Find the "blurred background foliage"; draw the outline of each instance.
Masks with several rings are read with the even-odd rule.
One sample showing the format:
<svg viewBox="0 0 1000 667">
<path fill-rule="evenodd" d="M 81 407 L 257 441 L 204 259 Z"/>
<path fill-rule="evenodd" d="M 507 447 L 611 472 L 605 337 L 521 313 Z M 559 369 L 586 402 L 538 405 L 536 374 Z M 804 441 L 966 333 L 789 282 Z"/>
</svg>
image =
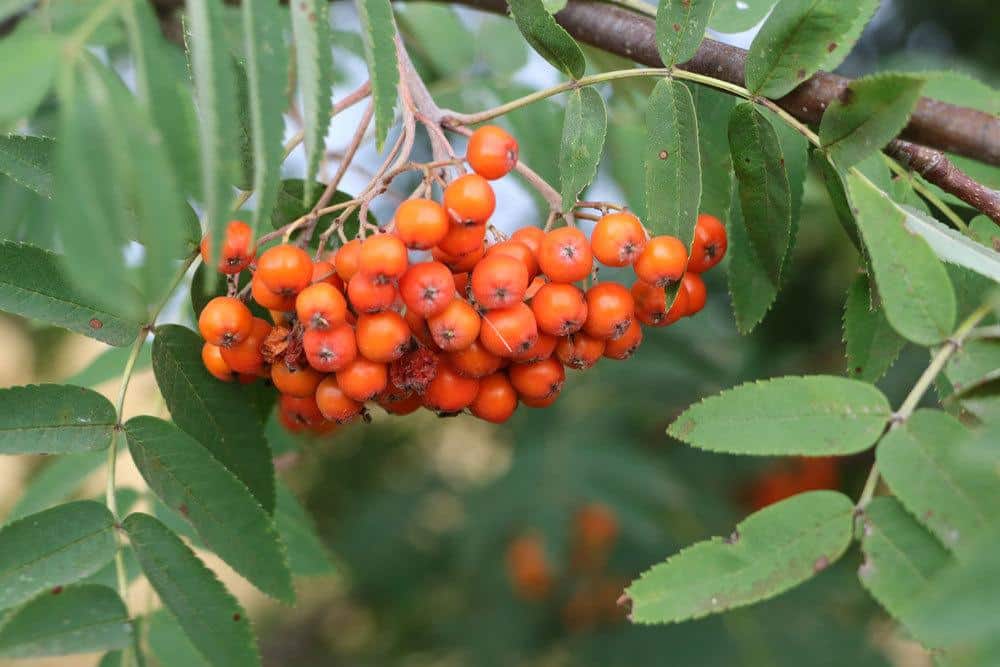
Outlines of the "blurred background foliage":
<svg viewBox="0 0 1000 667">
<path fill-rule="evenodd" d="M 705 275 L 711 297 L 705 311 L 666 330 L 647 329 L 645 343 L 628 363 L 604 361 L 586 375 L 571 373 L 561 399 L 547 410 L 521 409 L 507 425 L 493 428 L 464 417 L 438 420 L 426 414 L 353 426 L 326 440 L 300 440 L 271 429 L 282 476 L 305 504 L 335 562 L 335 573 L 301 583 L 302 601 L 294 611 L 257 599 L 256 623 L 269 665 L 789 665 L 924 665 L 930 662 L 869 600 L 854 574 L 861 558 L 855 551 L 822 576 L 775 600 L 719 617 L 667 627 L 631 627 L 615 601 L 627 581 L 687 543 L 727 532 L 755 507 L 803 489 L 831 485 L 856 496 L 870 464 L 870 453 L 833 462 L 797 462 L 712 455 L 671 442 L 663 431 L 677 414 L 695 400 L 746 380 L 784 374 L 844 373 L 841 315 L 845 295 L 857 269 L 857 257 L 833 213 L 818 174 L 808 172 L 794 263 L 778 302 L 752 336 L 740 337 L 731 318 L 724 270 Z M 470 111 L 511 99 L 555 80 L 554 73 L 532 55 L 509 22 L 435 4 L 405 3 L 397 6 L 400 26 L 414 59 L 441 106 Z M 886 0 L 842 72 L 851 75 L 887 68 L 956 69 L 995 85 L 1000 71 L 1000 43 L 987 24 L 998 16 L 993 0 Z M 54 329 L 0 315 L 1 384 L 64 379 L 99 352 L 100 346 Z M 589 198 L 623 201 L 641 212 L 641 164 L 634 149 L 645 140 L 641 118 L 649 82 L 635 81 L 609 89 L 609 148 Z M 522 146 L 522 158 L 548 180 L 558 182 L 557 155 L 562 122 L 561 99 L 534 104 L 505 118 Z M 54 235 L 46 201 L 0 177 L 0 236 L 52 247 Z M 352 8 L 337 3 L 334 15 L 338 91 L 350 89 L 365 75 Z M 499 225 L 507 229 L 542 222 L 528 192 L 505 180 L 500 186 Z M 880 385 L 896 406 L 926 363 L 926 352 L 907 347 Z M 26 468 L 4 473 L 1 507 L 6 513 L 28 479 L 47 464 L 32 460 Z M 109 25 L 102 37 L 112 62 L 123 52 L 123 35 Z M 54 109 L 43 106 L 30 130 L 44 134 L 54 121 Z M 331 147 L 346 143 L 351 116 L 333 124 Z M 613 57 L 589 50 L 594 70 L 622 67 Z M 602 517 L 603 537 L 588 539 L 586 516 Z M 172 318 L 190 322 L 186 299 L 174 305 Z M 162 410 L 147 384 L 144 411 Z M 285 166 L 289 176 L 301 175 L 301 155 Z M 710 121 L 716 99 L 698 105 Z M 391 197 L 375 213 L 387 220 Z"/>
</svg>

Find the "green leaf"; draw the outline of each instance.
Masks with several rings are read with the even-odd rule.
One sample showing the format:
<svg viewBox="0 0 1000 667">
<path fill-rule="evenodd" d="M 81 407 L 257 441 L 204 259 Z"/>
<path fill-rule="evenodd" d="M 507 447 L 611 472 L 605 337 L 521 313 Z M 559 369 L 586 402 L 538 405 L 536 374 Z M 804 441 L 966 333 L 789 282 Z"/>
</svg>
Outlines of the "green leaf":
<svg viewBox="0 0 1000 667">
<path fill-rule="evenodd" d="M 881 307 L 873 307 L 868 276 L 859 273 L 849 288 L 845 305 L 843 322 L 848 374 L 860 380 L 874 382 L 881 378 L 893 363 L 906 342 L 889 324 Z"/>
<path fill-rule="evenodd" d="M 194 83 L 198 114 L 198 131 L 202 185 L 201 199 L 205 212 L 206 230 L 212 241 L 213 254 L 217 255 L 221 247 L 233 195 L 231 185 L 237 173 L 238 147 L 236 128 L 237 109 L 234 76 L 226 46 L 221 4 L 210 0 L 187 0 L 185 18 L 186 40 Z"/>
<path fill-rule="evenodd" d="M 47 198 L 52 198 L 52 166 L 55 141 L 47 137 L 16 135 L 0 136 L 0 173 L 5 174 L 19 184 Z"/>
<path fill-rule="evenodd" d="M 855 170 L 847 175 L 847 186 L 856 221 L 871 259 L 871 266 L 887 319 L 894 329 L 909 340 L 924 345 L 933 344 L 944 339 L 951 334 L 956 316 L 955 296 L 946 271 L 926 241 L 909 232 L 905 226 L 906 214 L 867 179 Z"/>
<path fill-rule="evenodd" d="M 592 86 L 571 91 L 568 97 L 565 116 L 559 160 L 563 210 L 569 211 L 577 200 L 578 195 L 588 186 L 595 177 L 602 154 L 607 131 L 607 111 L 602 97 Z"/>
<path fill-rule="evenodd" d="M 105 654 L 102 658 L 97 667 L 122 667 L 122 663 L 123 655 L 121 651 L 113 651 Z"/>
<path fill-rule="evenodd" d="M 83 387 L 93 387 L 121 376 L 127 360 L 132 352 L 131 348 L 110 348 L 98 355 L 84 368 L 63 381 L 65 384 Z M 148 341 L 143 343 L 134 365 L 134 370 L 139 371 L 149 367 L 151 363 L 151 345 Z"/>
<path fill-rule="evenodd" d="M 528 51 L 527 46 L 521 39 L 517 27 L 505 18 L 491 16 L 483 14 L 481 20 L 475 42 L 479 56 L 499 79 L 508 79 L 528 63 Z"/>
<path fill-rule="evenodd" d="M 212 667 L 208 661 L 198 651 L 185 634 L 184 630 L 174 616 L 166 610 L 161 610 L 149 616 L 147 621 L 148 627 L 148 643 L 151 652 L 160 665 L 169 666 L 175 665 L 186 667 Z"/>
<path fill-rule="evenodd" d="M 1000 498 L 1000 478 L 991 467 L 971 464 L 963 459 L 964 444 L 969 438 L 968 432 L 958 420 L 943 412 L 935 410 L 919 410 L 905 423 L 892 430 L 883 438 L 876 451 L 876 459 L 882 475 L 892 491 L 909 512 L 932 531 L 944 545 L 961 557 L 970 553 L 978 538 L 997 521 L 995 509 Z"/>
<path fill-rule="evenodd" d="M 688 247 L 692 244 L 701 196 L 701 167 L 698 137 L 698 124 L 692 96 L 686 85 L 672 79 L 663 79 L 657 83 L 649 99 L 646 111 L 647 140 L 644 149 L 645 181 L 645 198 L 647 209 L 647 222 L 652 234 L 665 234 L 677 237 Z"/>
<path fill-rule="evenodd" d="M 128 438 L 129 448 L 137 467 L 151 489 L 170 507 L 181 513 L 195 528 L 205 544 L 260 590 L 283 601 L 292 601 L 294 596 L 287 564 L 271 519 L 243 484 L 224 467 L 198 442 L 171 424 L 152 417 L 140 416 L 129 420 L 124 427 Z"/>
<path fill-rule="evenodd" d="M 287 86 L 287 52 L 282 39 L 279 4 L 274 0 L 247 0 L 242 3 L 243 37 L 251 121 L 254 170 L 253 188 L 256 195 L 256 203 L 251 225 L 255 236 L 263 221 L 270 217 L 280 184 L 280 171 L 284 156 L 282 140 L 284 128 L 283 112 L 287 102 L 284 95 L 274 94 Z M 324 96 L 320 96 L 321 118 L 307 118 L 310 123 L 317 122 L 324 127 L 328 122 L 329 85 Z M 328 46 L 322 62 L 330 60 Z M 306 90 L 313 91 L 304 87 L 303 95 L 306 100 Z"/>
<path fill-rule="evenodd" d="M 789 183 L 789 191 L 791 203 L 791 221 L 788 245 L 781 266 L 782 277 L 787 275 L 786 269 L 791 261 L 797 238 L 809 159 L 809 141 L 793 128 L 789 126 L 770 110 L 766 110 L 765 115 L 771 123 L 776 133 L 784 162 L 783 164 Z"/>
<path fill-rule="evenodd" d="M 137 513 L 125 518 L 123 525 L 146 576 L 153 588 L 196 649 L 215 667 L 248 667 L 261 664 L 260 656 L 255 643 L 249 619 L 237 600 L 190 549 L 161 523 L 149 515 Z"/>
<path fill-rule="evenodd" d="M 116 306 L 108 307 L 81 293 L 63 276 L 58 255 L 30 245 L 4 241 L 0 243 L 0 310 L 25 317 L 35 319 L 91 337 L 113 346 L 125 346 L 133 342 L 142 325 L 141 317 L 134 314 L 138 309 L 128 310 L 128 294 L 121 294 Z"/>
<path fill-rule="evenodd" d="M 109 445 L 117 418 L 114 407 L 105 397 L 91 390 L 67 385 L 46 384 L 0 389 L 0 454 L 58 454 L 90 451 L 104 449 Z"/>
<path fill-rule="evenodd" d="M 693 57 L 705 36 L 705 32 L 714 4 L 714 0 L 660 0 L 656 16 L 656 37 L 657 49 L 665 67 L 670 67 L 678 63 L 687 61 Z"/>
<path fill-rule="evenodd" d="M 395 117 L 394 107 L 396 102 L 399 73 L 396 58 L 396 47 L 394 41 L 396 30 L 391 6 L 388 0 L 356 0 L 356 6 L 362 28 L 362 39 L 371 82 L 376 132 L 376 147 L 381 152 Z"/>
<path fill-rule="evenodd" d="M 33 0 L 2 0 L 0 3 L 0 21 L 4 21 L 10 17 L 20 13 L 29 8 L 33 5 Z"/>
<path fill-rule="evenodd" d="M 321 191 L 326 187 L 318 182 L 312 189 L 316 193 L 313 199 L 304 201 L 305 182 L 301 179 L 286 179 L 281 181 L 274 209 L 271 214 L 271 225 L 277 230 L 311 211 L 321 196 Z M 343 228 L 348 238 L 356 237 L 359 227 L 359 211 L 354 211 L 345 219 Z M 337 189 L 330 200 L 329 205 L 337 205 L 355 198 L 349 194 Z M 318 229 L 323 229 L 337 217 L 340 212 L 334 212 L 319 217 L 317 224 Z M 330 239 L 327 248 L 339 247 L 339 236 L 335 235 Z M 374 214 L 369 209 L 367 221 L 377 225 L 378 221 Z M 311 241 L 314 245 L 319 237 L 315 234 Z"/>
<path fill-rule="evenodd" d="M 15 611 L 0 628 L 0 657 L 15 658 L 31 658 L 93 652 L 124 648 L 132 641 L 132 629 L 124 603 L 114 591 L 103 586 L 91 585 L 69 586 L 37 597 Z"/>
<path fill-rule="evenodd" d="M 844 92 L 830 104 L 821 121 L 819 136 L 822 145 L 834 162 L 843 169 L 852 166 L 870 154 L 880 150 L 900 132 L 906 124 L 912 111 L 920 97 L 925 78 L 912 75 L 888 73 L 865 77 L 852 81 Z"/>
<path fill-rule="evenodd" d="M 731 211 L 728 217 L 728 248 L 729 264 L 727 277 L 737 329 L 742 334 L 748 334 L 760 323 L 773 304 L 778 292 L 778 282 L 772 279 L 760 262 L 750 243 L 737 193 L 734 190 Z"/>
<path fill-rule="evenodd" d="M 399 7 L 396 15 L 397 23 L 405 41 L 422 62 L 426 62 L 435 75 L 443 78 L 462 74 L 476 59 L 479 39 L 471 37 L 464 39 L 452 39 L 454 35 L 465 34 L 468 29 L 451 6 L 433 3 L 408 3 Z M 501 48 L 510 48 L 510 43 Z M 511 30 L 517 31 L 513 26 L 509 26 Z"/>
<path fill-rule="evenodd" d="M 912 207 L 904 207 L 906 229 L 924 238 L 938 257 L 947 262 L 967 268 L 1000 284 L 1000 252 L 975 241 Z"/>
<path fill-rule="evenodd" d="M 767 15 L 768 11 L 775 5 L 776 0 L 715 0 L 713 13 L 710 22 L 710 28 L 725 33 L 736 33 L 745 31 L 754 26 Z"/>
<path fill-rule="evenodd" d="M 317 535 L 311 519 L 292 492 L 283 484 L 279 484 L 275 517 L 276 527 L 287 550 L 291 572 L 297 576 L 308 576 L 328 574 L 333 571 L 329 552 Z"/>
<path fill-rule="evenodd" d="M 881 0 L 854 0 L 857 7 L 857 14 L 851 27 L 836 44 L 834 49 L 830 51 L 821 69 L 832 70 L 842 63 L 849 54 L 878 9 Z"/>
<path fill-rule="evenodd" d="M 876 600 L 896 619 L 906 625 L 908 614 L 932 581 L 951 561 L 951 557 L 941 544 L 906 512 L 897 499 L 889 497 L 877 497 L 864 509 L 861 545 L 865 560 L 858 572 L 860 581 Z"/>
<path fill-rule="evenodd" d="M 96 451 L 80 454 L 65 455 L 55 458 L 32 476 L 14 507 L 10 511 L 6 518 L 8 522 L 48 509 L 64 501 L 76 492 L 85 479 L 95 472 L 106 459 L 106 453 L 102 451 Z"/>
<path fill-rule="evenodd" d="M 877 441 L 891 415 L 891 409 L 885 396 L 871 384 L 833 376 L 816 375 L 804 377 L 784 377 L 744 384 L 707 399 L 687 409 L 668 429 L 669 434 L 694 446 L 711 451 L 758 455 L 791 455 L 825 456 L 854 453 L 865 450 Z"/>
<path fill-rule="evenodd" d="M 19 120 L 31 115 L 48 93 L 55 79 L 59 64 L 63 42 L 54 35 L 35 32 L 18 32 L 0 41 L 0 90 L 9 91 L 0 98 L 0 134 L 5 133 Z"/>
<path fill-rule="evenodd" d="M 945 368 L 945 373 L 955 393 L 959 395 L 976 390 L 1000 378 L 1000 339 L 993 338 L 968 340 L 958 347 Z"/>
<path fill-rule="evenodd" d="M 699 211 L 713 215 L 724 221 L 728 219 L 731 206 L 734 178 L 732 161 L 728 143 L 727 122 L 736 100 L 733 96 L 702 86 L 695 86 L 692 91 L 696 109 L 700 154 L 702 193 Z"/>
<path fill-rule="evenodd" d="M 851 31 L 859 12 L 857 5 L 839 0 L 781 0 L 754 39 L 748 52 L 746 63 L 746 84 L 752 92 L 767 97 L 776 98 L 785 95 L 825 65 L 832 67 L 840 63 L 829 63 L 830 57 L 844 37 Z"/>
<path fill-rule="evenodd" d="M 578 79 L 583 76 L 586 66 L 585 58 L 581 48 L 565 29 L 559 25 L 540 0 L 508 0 L 509 9 L 515 23 L 529 45 L 540 55 L 554 67 L 573 79 Z"/>
<path fill-rule="evenodd" d="M 306 169 L 304 201 L 312 198 L 312 188 L 320 161 L 325 151 L 325 139 L 330 122 L 331 94 L 332 85 L 331 74 L 332 69 L 328 4 L 327 0 L 299 0 L 290 4 L 296 57 L 297 81 L 301 91 L 304 127 L 304 140 L 306 155 Z M 385 136 L 380 135 L 379 147 Z M 366 4 L 377 0 L 364 0 Z M 380 0 L 387 6 L 387 0 Z"/>
<path fill-rule="evenodd" d="M 105 506 L 93 501 L 79 501 L 65 504 L 31 515 L 0 528 L 0 609 L 21 603 L 43 591 L 74 582 L 97 571 L 114 557 L 116 542 L 114 532 L 114 518 Z"/>
<path fill-rule="evenodd" d="M 766 600 L 790 589 L 817 574 L 839 558 L 851 543 L 854 506 L 846 496 L 832 491 L 815 491 L 797 495 L 756 512 L 739 524 L 729 539 L 715 538 L 694 544 L 647 571 L 625 591 L 631 602 L 631 621 L 642 624 L 676 622 L 697 618 Z"/>
<path fill-rule="evenodd" d="M 275 507 L 274 475 L 271 454 L 263 435 L 263 424 L 248 401 L 246 388 L 237 384 L 222 383 L 208 373 L 200 359 L 203 342 L 197 334 L 179 325 L 166 325 L 157 329 L 153 345 L 152 360 L 157 383 L 176 425 L 199 441 L 214 457 L 243 483 L 267 512 L 271 513 Z"/>
<path fill-rule="evenodd" d="M 791 240 L 791 199 L 790 186 L 778 137 L 772 125 L 752 104 L 744 102 L 737 105 L 730 115 L 728 130 L 730 147 L 745 225 L 750 243 L 762 267 L 775 285 L 780 282 L 781 268 Z"/>
</svg>

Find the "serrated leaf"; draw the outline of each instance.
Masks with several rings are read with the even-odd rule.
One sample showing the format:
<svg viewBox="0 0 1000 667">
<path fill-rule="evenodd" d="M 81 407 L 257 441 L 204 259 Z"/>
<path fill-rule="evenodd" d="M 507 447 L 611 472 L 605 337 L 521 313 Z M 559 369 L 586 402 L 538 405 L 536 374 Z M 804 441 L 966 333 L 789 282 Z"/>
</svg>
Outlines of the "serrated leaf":
<svg viewBox="0 0 1000 667">
<path fill-rule="evenodd" d="M 131 348 L 111 348 L 106 350 L 93 359 L 86 367 L 64 380 L 64 384 L 73 385 L 81 387 L 93 387 L 115 378 L 120 377 L 128 359 L 132 352 Z M 139 354 L 134 364 L 134 371 L 143 370 L 151 365 L 151 344 L 147 341 L 141 346 Z"/>
<path fill-rule="evenodd" d="M 783 377 L 770 380 L 747 383 L 708 398 L 686 410 L 668 429 L 669 434 L 694 446 L 712 451 L 758 455 L 791 455 L 825 456 L 854 453 L 865 450 L 877 441 L 892 413 L 886 396 L 870 384 L 834 376 L 815 375 L 803 377 Z"/>
<path fill-rule="evenodd" d="M 114 407 L 107 398 L 91 390 L 67 385 L 45 384 L 0 389 L 0 454 L 55 454 L 81 452 L 105 449 L 109 445 L 117 418 Z"/>
<path fill-rule="evenodd" d="M 1000 284 L 1000 252 L 975 241 L 912 207 L 906 206 L 902 208 L 906 214 L 905 225 L 907 229 L 925 239 L 937 256 L 947 262 L 967 268 Z"/>
<path fill-rule="evenodd" d="M 0 21 L 4 21 L 10 17 L 20 13 L 33 5 L 33 0 L 3 0 L 0 3 Z"/>
<path fill-rule="evenodd" d="M 52 198 L 52 166 L 55 141 L 49 137 L 16 135 L 0 135 L 0 172 L 21 185 L 47 198 Z"/>
<path fill-rule="evenodd" d="M 736 100 L 733 96 L 702 86 L 697 86 L 692 89 L 697 118 L 701 168 L 702 195 L 699 208 L 700 212 L 713 215 L 724 221 L 728 219 L 731 205 L 734 179 L 732 162 L 728 144 L 727 121 Z"/>
<path fill-rule="evenodd" d="M 829 53 L 822 66 L 823 69 L 832 71 L 845 60 L 877 11 L 881 0 L 853 0 L 857 7 L 857 13 L 851 27 L 835 45 L 831 52 L 830 45 L 826 46 Z"/>
<path fill-rule="evenodd" d="M 194 84 L 197 109 L 202 202 L 205 212 L 205 226 L 214 254 L 219 253 L 230 213 L 232 194 L 231 183 L 235 180 L 238 150 L 236 131 L 236 90 L 225 39 L 221 4 L 210 0 L 187 0 L 185 17 L 186 41 Z M 216 257 L 211 257 L 211 263 L 215 263 Z"/>
<path fill-rule="evenodd" d="M 950 382 L 955 393 L 960 395 L 977 389 L 1000 378 L 1000 339 L 992 338 L 966 340 L 955 352 L 945 368 L 945 374 Z"/>
<path fill-rule="evenodd" d="M 860 380 L 874 382 L 881 378 L 896 359 L 905 342 L 888 323 L 881 307 L 873 308 L 868 277 L 860 273 L 852 283 L 849 289 L 845 305 L 843 322 L 848 374 Z"/>
<path fill-rule="evenodd" d="M 397 97 L 397 86 L 399 78 L 394 37 L 396 30 L 391 6 L 388 0 L 356 0 L 356 5 L 362 28 L 362 40 L 371 82 L 376 132 L 376 147 L 381 152 L 395 117 L 394 109 Z"/>
<path fill-rule="evenodd" d="M 302 0 L 291 3 L 291 20 L 296 54 L 297 82 L 301 90 L 304 126 L 304 140 L 306 155 L 306 170 L 304 200 L 312 199 L 312 188 L 321 158 L 325 151 L 325 141 L 330 122 L 330 101 L 332 86 L 331 73 L 332 69 L 328 4 L 325 0 Z M 386 0 L 361 0 L 366 4 L 380 1 L 388 6 Z"/>
<path fill-rule="evenodd" d="M 59 64 L 63 42 L 54 35 L 36 32 L 19 32 L 0 41 L 0 90 L 9 91 L 0 100 L 0 135 L 9 130 L 15 122 L 33 113 L 36 108 L 48 93 L 55 79 Z"/>
<path fill-rule="evenodd" d="M 846 3 L 841 0 L 782 0 L 778 4 L 752 42 L 746 59 L 746 84 L 751 91 L 762 96 L 776 98 L 785 95 L 829 62 L 831 54 L 853 27 L 859 10 L 855 3 Z"/>
<path fill-rule="evenodd" d="M 113 559 L 116 548 L 116 540 L 113 532 L 115 520 L 106 507 L 93 501 L 77 501 L 27 516 L 0 529 L 0 609 L 21 603 L 44 591 L 74 582 L 95 572 Z"/>
<path fill-rule="evenodd" d="M 714 0 L 660 0 L 656 16 L 656 39 L 657 49 L 665 67 L 670 67 L 678 63 L 687 61 L 694 56 L 705 36 L 705 32 L 714 4 Z"/>
<path fill-rule="evenodd" d="M 644 149 L 646 222 L 652 234 L 664 234 L 676 237 L 689 247 L 693 240 L 701 196 L 701 166 L 697 119 L 692 96 L 687 86 L 671 78 L 658 81 L 649 99 L 646 110 L 647 141 Z"/>
<path fill-rule="evenodd" d="M 114 306 L 108 307 L 80 293 L 64 276 L 59 255 L 30 245 L 4 241 L 0 243 L 0 310 L 25 317 L 35 319 L 91 337 L 113 346 L 124 346 L 133 342 L 143 323 L 137 307 L 130 310 L 128 295 L 122 293 Z"/>
<path fill-rule="evenodd" d="M 400 32 L 404 37 L 406 43 L 414 46 L 414 53 L 418 53 L 422 61 L 428 63 L 436 76 L 445 77 L 460 75 L 476 60 L 476 50 L 480 47 L 478 37 L 463 39 L 452 39 L 452 36 L 465 33 L 468 29 L 451 6 L 431 3 L 414 3 L 399 7 L 396 16 Z M 509 48 L 510 44 L 505 44 L 503 48 Z"/>
<path fill-rule="evenodd" d="M 246 612 L 217 578 L 187 546 L 161 523 L 151 516 L 137 513 L 125 518 L 123 525 L 148 580 L 196 649 L 215 667 L 249 667 L 262 664 Z"/>
<path fill-rule="evenodd" d="M 284 159 L 282 142 L 284 127 L 283 113 L 286 103 L 284 96 L 275 93 L 285 89 L 287 82 L 287 52 L 282 39 L 279 4 L 274 0 L 247 0 L 242 3 L 243 37 L 251 121 L 254 164 L 253 188 L 256 195 L 256 203 L 251 225 L 255 237 L 263 221 L 269 219 L 279 189 L 281 165 Z M 322 118 L 312 120 L 323 124 L 324 117 L 328 123 L 329 115 L 321 103 Z M 321 95 L 321 101 L 329 102 L 329 86 L 324 99 Z"/>
<path fill-rule="evenodd" d="M 283 601 L 293 601 L 295 596 L 285 558 L 271 519 L 243 484 L 194 439 L 173 425 L 152 417 L 142 416 L 131 419 L 124 425 L 130 451 L 138 469 L 152 490 L 170 507 L 181 513 L 195 528 L 205 544 L 260 590 Z"/>
<path fill-rule="evenodd" d="M 870 265 L 866 249 L 861 240 L 848 198 L 845 185 L 839 172 L 830 161 L 815 151 L 811 156 L 811 161 L 818 169 L 823 179 L 823 182 L 838 220 L 851 242 L 863 257 L 865 266 Z"/>
<path fill-rule="evenodd" d="M 631 601 L 631 621 L 642 624 L 678 622 L 728 610 L 771 598 L 814 576 L 839 558 L 851 543 L 854 504 L 845 496 L 831 491 L 815 491 L 797 495 L 756 512 L 739 524 L 730 539 L 715 538 L 694 544 L 647 571 L 625 591 Z"/>
<path fill-rule="evenodd" d="M 39 596 L 13 612 L 0 628 L 0 657 L 15 658 L 30 658 L 102 651 L 127 647 L 132 640 L 132 629 L 124 603 L 114 591 L 103 586 L 91 585 L 77 585 Z"/>
<path fill-rule="evenodd" d="M 868 155 L 881 149 L 899 133 L 907 123 L 911 112 L 920 98 L 925 79 L 919 76 L 903 74 L 880 74 L 853 80 L 840 96 L 832 102 L 824 113 L 820 126 L 819 137 L 823 147 L 837 166 L 844 168 L 852 166 Z"/>
<path fill-rule="evenodd" d="M 864 509 L 861 545 L 865 560 L 858 572 L 860 581 L 878 602 L 896 619 L 906 625 L 907 615 L 933 580 L 952 560 L 946 549 L 911 516 L 894 497 L 877 497 Z"/>
<path fill-rule="evenodd" d="M 50 508 L 62 502 L 75 493 L 85 479 L 95 472 L 106 459 L 106 453 L 102 451 L 95 451 L 81 454 L 71 454 L 55 458 L 32 476 L 15 504 L 6 517 L 7 522 Z"/>
<path fill-rule="evenodd" d="M 876 451 L 876 459 L 882 475 L 892 491 L 909 512 L 932 531 L 942 543 L 960 557 L 968 555 L 978 539 L 997 519 L 995 510 L 1000 499 L 1000 477 L 988 466 L 971 465 L 963 459 L 963 444 L 969 437 L 967 429 L 954 417 L 938 410 L 918 410 L 903 424 L 889 432 L 881 441 Z"/>
<path fill-rule="evenodd" d="M 568 96 L 561 143 L 559 162 L 563 211 L 569 211 L 577 200 L 578 195 L 588 186 L 595 177 L 602 154 L 607 131 L 607 111 L 602 96 L 593 87 L 585 87 L 571 92 Z"/>
<path fill-rule="evenodd" d="M 729 120 L 728 131 L 730 147 L 744 222 L 748 237 L 761 266 L 775 285 L 780 282 L 781 268 L 791 240 L 791 197 L 790 186 L 778 137 L 770 122 L 751 104 L 743 102 L 734 107 Z"/>
<path fill-rule="evenodd" d="M 181 326 L 168 325 L 157 328 L 153 345 L 152 360 L 157 383 L 175 424 L 202 444 L 219 462 L 248 488 L 261 506 L 270 514 L 275 507 L 274 475 L 271 454 L 263 434 L 263 425 L 247 400 L 247 389 L 237 384 L 221 383 L 207 372 L 201 360 L 202 341 L 197 334 Z"/>
<path fill-rule="evenodd" d="M 107 653 L 103 656 L 97 666 L 98 667 L 122 667 L 123 654 L 120 650 L 118 651 L 114 651 Z"/>
<path fill-rule="evenodd" d="M 758 259 L 748 237 L 738 196 L 734 190 L 732 205 L 727 224 L 729 264 L 727 274 L 728 286 L 732 299 L 733 310 L 737 328 L 741 334 L 748 334 L 760 323 L 775 301 L 778 291 L 778 284 L 769 275 Z"/>
<path fill-rule="evenodd" d="M 309 576 L 327 574 L 333 571 L 329 552 L 317 535 L 311 519 L 292 492 L 283 484 L 279 484 L 277 492 L 277 505 L 275 513 L 276 527 L 287 550 L 291 572 L 297 576 Z"/>
<path fill-rule="evenodd" d="M 762 19 L 775 4 L 777 0 L 715 0 L 713 12 L 710 21 L 710 27 L 715 30 L 726 33 L 736 33 L 745 31 L 754 26 Z"/>
<path fill-rule="evenodd" d="M 161 610 L 149 616 L 147 620 L 148 633 L 147 640 L 151 653 L 162 666 L 176 665 L 187 667 L 211 667 L 210 663 L 198 651 L 188 638 L 176 618 L 169 611 Z"/>
<path fill-rule="evenodd" d="M 770 121 L 777 135 L 782 154 L 783 164 L 789 183 L 789 192 L 791 204 L 789 242 L 781 266 L 781 276 L 787 276 L 787 270 L 793 255 L 798 233 L 808 165 L 809 143 L 799 132 L 785 123 L 768 109 L 764 114 Z"/>
<path fill-rule="evenodd" d="M 955 295 L 943 265 L 926 242 L 908 231 L 905 226 L 906 214 L 867 179 L 855 170 L 847 175 L 847 189 L 855 218 L 871 260 L 871 266 L 887 319 L 896 331 L 909 340 L 924 345 L 933 344 L 951 335 L 956 315 Z"/>
<path fill-rule="evenodd" d="M 581 48 L 576 42 L 545 8 L 541 0 L 507 0 L 512 18 L 525 39 L 532 48 L 554 67 L 573 79 L 581 78 L 585 72 L 586 62 Z"/>
</svg>

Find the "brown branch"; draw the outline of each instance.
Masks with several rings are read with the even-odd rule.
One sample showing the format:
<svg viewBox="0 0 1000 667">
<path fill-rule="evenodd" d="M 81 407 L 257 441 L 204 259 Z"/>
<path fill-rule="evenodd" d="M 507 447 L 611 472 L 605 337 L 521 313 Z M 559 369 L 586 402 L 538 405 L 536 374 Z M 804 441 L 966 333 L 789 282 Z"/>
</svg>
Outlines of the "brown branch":
<svg viewBox="0 0 1000 667">
<path fill-rule="evenodd" d="M 955 166 L 943 153 L 907 141 L 896 139 L 886 146 L 885 151 L 907 168 L 919 173 L 923 178 L 962 200 L 1000 224 L 1000 192 L 988 188 L 974 180 Z"/>
</svg>

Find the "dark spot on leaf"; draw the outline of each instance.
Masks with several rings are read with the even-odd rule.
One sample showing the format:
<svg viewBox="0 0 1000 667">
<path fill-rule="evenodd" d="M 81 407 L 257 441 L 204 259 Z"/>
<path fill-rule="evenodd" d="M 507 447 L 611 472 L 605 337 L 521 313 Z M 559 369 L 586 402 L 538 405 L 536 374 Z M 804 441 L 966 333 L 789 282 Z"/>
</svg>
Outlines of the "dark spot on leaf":
<svg viewBox="0 0 1000 667">
<path fill-rule="evenodd" d="M 97 330 L 101 329 L 103 326 L 103 322 L 97 318 L 93 318 L 89 321 L 89 325 L 92 329 Z"/>
<path fill-rule="evenodd" d="M 845 106 L 850 104 L 853 100 L 854 96 L 854 92 L 848 87 L 846 87 L 839 96 L 840 102 Z"/>
<path fill-rule="evenodd" d="M 856 374 L 860 374 L 863 372 L 863 368 L 861 366 L 857 366 L 853 369 Z"/>
<path fill-rule="evenodd" d="M 185 517 L 189 517 L 189 509 L 187 505 L 183 503 L 178 507 L 178 511 Z"/>
<path fill-rule="evenodd" d="M 837 46 L 838 46 L 836 42 L 832 42 L 828 44 L 827 49 L 828 52 L 831 53 L 835 50 L 836 50 Z"/>
<path fill-rule="evenodd" d="M 851 211 L 854 216 L 857 216 L 859 213 L 859 209 L 855 207 L 853 207 L 852 206 Z"/>
<path fill-rule="evenodd" d="M 929 520 L 934 516 L 934 512 L 933 510 L 929 510 L 925 512 L 924 516 L 924 520 Z"/>
<path fill-rule="evenodd" d="M 676 32 L 680 32 L 681 28 L 681 27 L 678 23 L 674 23 L 673 26 L 674 31 Z"/>
<path fill-rule="evenodd" d="M 237 622 L 241 620 L 241 615 L 238 613 L 234 613 L 232 618 L 234 619 L 232 620 Z"/>
<path fill-rule="evenodd" d="M 728 538 L 725 539 L 726 543 L 731 545 L 738 543 L 740 539 L 740 534 L 738 530 L 734 530 Z"/>
<path fill-rule="evenodd" d="M 805 78 L 806 73 L 806 69 L 799 69 L 796 74 L 797 79 L 801 79 Z"/>
<path fill-rule="evenodd" d="M 814 562 L 813 569 L 814 573 L 817 573 L 827 568 L 830 564 L 829 558 L 825 555 L 820 557 Z"/>
<path fill-rule="evenodd" d="M 63 591 L 63 586 L 55 586 L 50 592 L 54 595 L 58 595 L 62 593 Z"/>
<path fill-rule="evenodd" d="M 781 158 L 779 162 L 780 164 L 780 166 L 784 167 L 785 165 L 785 159 L 783 158 Z"/>
<path fill-rule="evenodd" d="M 665 150 L 661 150 L 658 154 L 659 159 L 664 160 L 665 160 L 669 157 L 669 153 Z"/>
</svg>

